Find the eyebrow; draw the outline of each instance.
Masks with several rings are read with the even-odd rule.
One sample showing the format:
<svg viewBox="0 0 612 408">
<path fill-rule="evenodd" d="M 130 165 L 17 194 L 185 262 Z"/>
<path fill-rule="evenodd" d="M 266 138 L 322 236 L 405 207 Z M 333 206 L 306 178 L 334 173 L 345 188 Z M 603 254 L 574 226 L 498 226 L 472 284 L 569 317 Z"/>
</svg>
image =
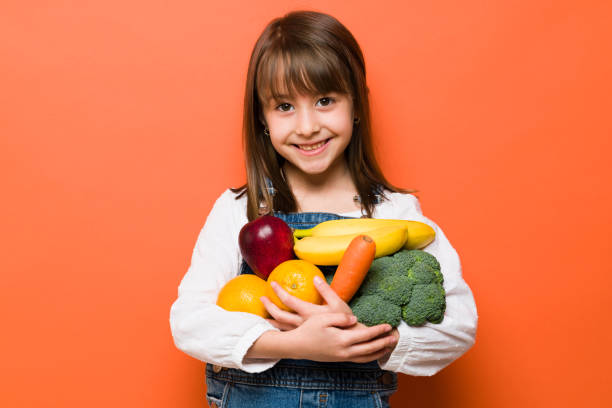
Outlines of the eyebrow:
<svg viewBox="0 0 612 408">
<path fill-rule="evenodd" d="M 291 95 L 281 94 L 280 94 L 275 97 L 276 96 L 270 96 L 268 99 L 268 101 L 277 101 L 281 99 L 291 99 L 292 97 Z"/>
<path fill-rule="evenodd" d="M 277 101 L 283 99 L 291 99 L 295 96 L 292 95 L 284 94 L 279 94 L 275 97 L 271 96 L 266 100 L 271 101 Z M 328 92 L 325 92 L 314 95 L 313 96 L 313 97 L 317 97 L 327 95 L 329 95 L 338 92 L 332 91 Z"/>
</svg>

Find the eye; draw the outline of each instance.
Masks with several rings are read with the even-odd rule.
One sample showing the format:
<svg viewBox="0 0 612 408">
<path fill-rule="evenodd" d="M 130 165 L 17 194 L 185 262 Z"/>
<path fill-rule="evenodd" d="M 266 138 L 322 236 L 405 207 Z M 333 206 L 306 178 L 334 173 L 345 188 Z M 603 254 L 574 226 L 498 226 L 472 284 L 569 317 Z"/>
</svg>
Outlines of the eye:
<svg viewBox="0 0 612 408">
<path fill-rule="evenodd" d="M 328 106 L 334 102 L 334 98 L 330 97 L 324 97 L 318 100 L 320 101 L 316 102 L 322 106 Z"/>
<path fill-rule="evenodd" d="M 276 107 L 276 109 L 282 112 L 286 112 L 290 110 L 292 106 L 291 104 L 287 103 L 282 103 Z"/>
</svg>

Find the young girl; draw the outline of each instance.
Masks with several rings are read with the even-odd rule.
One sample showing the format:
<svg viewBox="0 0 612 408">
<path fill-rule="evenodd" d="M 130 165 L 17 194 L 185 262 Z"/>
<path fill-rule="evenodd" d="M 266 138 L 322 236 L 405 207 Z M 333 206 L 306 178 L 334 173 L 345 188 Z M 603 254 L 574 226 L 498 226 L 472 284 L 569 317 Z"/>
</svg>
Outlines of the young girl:
<svg viewBox="0 0 612 408">
<path fill-rule="evenodd" d="M 471 291 L 463 280 L 458 256 L 438 226 L 423 216 L 416 197 L 391 185 L 382 174 L 373 154 L 368 93 L 363 55 L 352 34 L 332 16 L 314 12 L 293 12 L 270 22 L 255 45 L 249 64 L 244 105 L 243 131 L 246 159 L 247 183 L 240 188 L 227 190 L 216 201 L 197 240 L 190 267 L 179 287 L 179 295 L 171 310 L 170 321 L 175 344 L 184 352 L 207 363 L 207 401 L 213 407 L 300 407 L 305 406 L 354 407 L 385 407 L 397 386 L 397 372 L 414 375 L 433 375 L 463 354 L 474 343 L 477 315 Z M 239 274 L 252 272 L 241 256 L 238 245 L 238 234 L 244 224 L 264 213 L 271 213 L 287 222 L 293 228 L 309 228 L 326 220 L 363 216 L 377 218 L 418 220 L 435 228 L 436 238 L 425 250 L 438 258 L 444 276 L 447 304 L 444 320 L 439 324 L 411 327 L 402 322 L 394 331 L 387 325 L 367 327 L 357 322 L 348 305 L 338 298 L 324 281 L 316 281 L 315 285 L 327 302 L 322 307 L 300 301 L 276 287 L 277 295 L 297 313 L 283 312 L 264 297 L 263 302 L 273 318 L 269 319 L 246 313 L 228 312 L 215 305 L 217 294 L 227 281 Z M 325 268 L 326 275 L 333 274 L 333 268 Z"/>
</svg>

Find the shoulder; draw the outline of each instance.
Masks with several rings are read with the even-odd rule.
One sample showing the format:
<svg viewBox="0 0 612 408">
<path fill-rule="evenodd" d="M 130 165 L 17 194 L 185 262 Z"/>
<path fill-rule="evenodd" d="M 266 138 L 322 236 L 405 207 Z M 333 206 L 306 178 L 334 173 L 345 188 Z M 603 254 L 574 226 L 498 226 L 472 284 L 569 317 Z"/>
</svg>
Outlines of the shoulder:
<svg viewBox="0 0 612 408">
<path fill-rule="evenodd" d="M 246 194 L 241 195 L 232 191 L 229 187 L 219 195 L 214 204 L 212 211 L 218 214 L 223 214 L 231 217 L 237 219 L 244 217 L 246 220 L 246 212 L 247 198 Z"/>
<path fill-rule="evenodd" d="M 412 194 L 406 193 L 385 191 L 384 195 L 384 199 L 378 206 L 377 211 L 381 214 L 376 218 L 403 218 L 412 215 L 422 215 L 420 204 L 418 198 Z"/>
<path fill-rule="evenodd" d="M 216 200 L 215 205 L 222 205 L 230 207 L 235 207 L 237 208 L 241 206 L 246 206 L 246 194 L 235 193 L 231 188 L 228 188 L 220 194 Z"/>
<path fill-rule="evenodd" d="M 206 219 L 206 224 L 210 224 L 215 225 L 219 228 L 235 228 L 242 225 L 247 222 L 246 209 L 246 195 L 240 196 L 228 188 L 219 195 L 215 201 Z"/>
<path fill-rule="evenodd" d="M 242 226 L 247 222 L 246 211 L 246 197 L 240 197 L 229 188 L 220 194 L 215 201 L 206 219 L 200 234 L 200 239 L 212 239 L 220 241 L 226 240 L 238 243 L 235 238 L 238 234 Z"/>
</svg>

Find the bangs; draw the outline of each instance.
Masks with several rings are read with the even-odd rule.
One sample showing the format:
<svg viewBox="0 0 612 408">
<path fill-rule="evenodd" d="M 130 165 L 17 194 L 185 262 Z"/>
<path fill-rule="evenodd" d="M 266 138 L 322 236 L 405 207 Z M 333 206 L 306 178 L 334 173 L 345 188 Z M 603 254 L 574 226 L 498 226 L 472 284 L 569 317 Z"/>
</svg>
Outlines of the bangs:
<svg viewBox="0 0 612 408">
<path fill-rule="evenodd" d="M 284 97 L 302 94 L 309 95 L 317 95 L 335 92 L 353 95 L 349 81 L 350 75 L 348 67 L 340 61 L 335 53 L 320 48 L 312 49 L 282 49 L 278 47 L 271 47 L 262 56 L 257 70 L 256 85 L 260 101 L 265 105 L 270 99 L 280 100 Z"/>
</svg>

